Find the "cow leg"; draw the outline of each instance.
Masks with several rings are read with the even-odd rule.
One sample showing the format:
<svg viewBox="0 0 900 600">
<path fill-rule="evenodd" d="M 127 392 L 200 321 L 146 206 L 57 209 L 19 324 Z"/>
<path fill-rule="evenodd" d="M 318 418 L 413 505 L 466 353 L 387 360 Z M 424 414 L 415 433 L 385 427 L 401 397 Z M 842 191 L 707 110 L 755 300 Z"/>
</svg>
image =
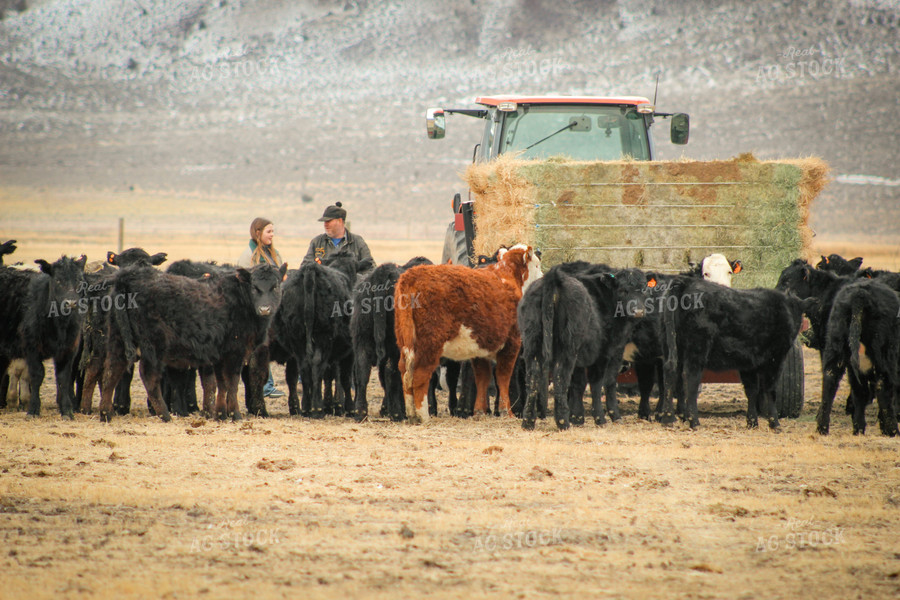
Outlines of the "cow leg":
<svg viewBox="0 0 900 600">
<path fill-rule="evenodd" d="M 99 408 L 101 422 L 110 422 L 113 414 L 117 412 L 114 406 L 114 393 L 129 365 L 125 360 L 123 348 L 111 342 L 105 357 L 102 372 L 102 382 L 100 386 L 101 398 Z"/>
<path fill-rule="evenodd" d="M 570 422 L 573 425 L 579 426 L 583 425 L 585 421 L 584 402 L 584 394 L 588 384 L 587 371 L 584 367 L 574 368 L 570 382 L 566 393 L 569 406 Z"/>
<path fill-rule="evenodd" d="M 847 371 L 847 376 L 851 391 L 847 401 L 850 411 L 853 427 L 853 434 L 858 435 L 865 434 L 866 425 L 865 412 L 866 407 L 870 399 L 870 387 L 864 376 L 862 379 L 855 370 L 852 368 Z"/>
<path fill-rule="evenodd" d="M 9 398 L 10 384 L 10 378 L 8 373 L 9 361 L 10 360 L 0 355 L 0 409 L 7 408 L 7 399 Z"/>
<path fill-rule="evenodd" d="M 570 415 L 571 411 L 570 402 L 570 386 L 573 380 L 573 372 L 575 368 L 575 355 L 565 355 L 552 366 L 552 380 L 554 391 L 554 419 L 559 430 L 564 430 L 569 428 L 570 424 Z M 573 402 L 580 401 L 575 392 Z"/>
<path fill-rule="evenodd" d="M 476 393 L 473 414 L 477 415 L 482 414 L 489 414 L 490 410 L 487 396 L 492 374 L 491 371 L 491 361 L 483 358 L 472 358 L 471 363 L 476 385 Z"/>
<path fill-rule="evenodd" d="M 436 358 L 427 363 L 418 361 L 412 376 L 412 388 L 413 410 L 410 412 L 409 403 L 407 400 L 407 419 L 412 423 L 426 422 L 430 419 L 430 415 L 427 404 L 427 392 L 432 372 L 436 369 L 439 364 L 439 358 Z M 488 362 L 488 371 L 491 365 Z M 405 389 L 403 394 L 406 395 Z"/>
<path fill-rule="evenodd" d="M 199 368 L 199 373 L 201 381 L 201 386 L 203 393 L 203 408 L 202 412 L 205 417 L 212 418 L 214 414 L 214 408 L 215 398 L 217 391 L 217 385 L 214 370 L 211 365 L 204 365 Z"/>
<path fill-rule="evenodd" d="M 499 400 L 499 410 L 500 414 L 515 418 L 512 409 L 510 399 L 510 382 L 516 367 L 516 361 L 520 347 L 520 343 L 508 343 L 497 353 L 496 362 L 495 376 Z"/>
<path fill-rule="evenodd" d="M 878 402 L 878 413 L 879 425 L 882 433 L 887 436 L 894 437 L 899 434 L 897 418 L 894 403 L 897 387 L 893 377 L 889 375 L 881 377 L 876 386 L 876 394 Z"/>
<path fill-rule="evenodd" d="M 217 420 L 222 421 L 226 420 L 228 416 L 227 405 L 227 400 L 228 388 L 225 373 L 221 364 L 214 366 L 214 370 L 216 385 L 216 392 L 213 410 L 213 414 Z"/>
<path fill-rule="evenodd" d="M 26 359 L 26 366 L 29 372 L 30 380 L 30 390 L 31 396 L 27 413 L 28 417 L 39 417 L 41 406 L 39 392 L 45 373 L 42 361 L 34 354 L 30 354 Z"/>
<path fill-rule="evenodd" d="M 113 407 L 118 415 L 126 415 L 130 413 L 131 402 L 130 389 L 134 373 L 133 364 L 129 364 L 118 380 L 114 393 Z"/>
<path fill-rule="evenodd" d="M 445 377 L 448 389 L 448 407 L 451 416 L 459 416 L 460 409 L 457 392 L 457 385 L 459 381 L 460 369 L 460 363 L 456 361 L 451 361 L 447 360 L 445 365 L 446 369 L 446 373 Z"/>
<path fill-rule="evenodd" d="M 98 383 L 102 373 L 100 361 L 91 360 L 85 368 L 81 392 L 80 413 L 88 415 L 92 413 L 92 402 L 94 390 Z"/>
<path fill-rule="evenodd" d="M 242 420 L 238 399 L 238 391 L 241 374 L 242 366 L 239 361 L 236 365 L 232 364 L 223 368 L 223 377 L 226 389 L 226 414 L 231 417 L 233 422 Z M 265 366 L 266 380 L 268 375 L 268 366 L 267 363 Z"/>
<path fill-rule="evenodd" d="M 308 359 L 299 364 L 299 368 L 302 390 L 302 394 L 300 410 L 300 415 L 304 417 L 309 417 L 312 409 L 313 383 L 312 373 Z"/>
<path fill-rule="evenodd" d="M 536 356 L 526 360 L 526 394 L 525 405 L 523 411 L 523 417 L 522 428 L 528 430 L 533 430 L 535 426 L 536 414 L 536 406 L 543 381 L 542 372 L 542 368 Z"/>
<path fill-rule="evenodd" d="M 72 384 L 73 380 L 74 355 L 70 354 L 54 359 L 55 374 L 57 393 L 56 392 L 57 402 L 61 416 L 68 419 L 74 419 L 73 394 Z"/>
<path fill-rule="evenodd" d="M 16 409 L 21 410 L 30 404 L 31 394 L 31 382 L 29 372 L 24 362 L 17 361 L 17 366 L 15 367 L 14 376 L 9 375 L 9 395 L 10 403 L 14 405 Z"/>
<path fill-rule="evenodd" d="M 758 379 L 757 372 L 753 371 L 741 371 L 740 375 L 742 383 L 748 403 L 747 408 L 746 419 L 748 428 L 753 429 L 758 428 L 758 419 L 759 397 L 762 391 L 760 388 Z"/>
<path fill-rule="evenodd" d="M 822 435 L 828 435 L 830 427 L 830 418 L 834 397 L 841 379 L 844 373 L 845 367 L 842 357 L 835 355 L 827 355 L 823 357 L 823 373 L 822 394 L 821 403 L 817 415 L 817 432 Z"/>
<path fill-rule="evenodd" d="M 338 367 L 338 383 L 340 387 L 341 395 L 341 401 L 343 409 L 343 414 L 348 417 L 353 415 L 354 409 L 352 390 L 353 385 L 352 381 L 353 369 L 353 354 L 348 354 L 345 358 L 340 361 Z"/>
<path fill-rule="evenodd" d="M 688 366 L 684 372 L 684 388 L 685 416 L 688 418 L 691 429 L 695 430 L 699 428 L 698 399 L 702 375 L 702 367 L 692 367 Z"/>
<path fill-rule="evenodd" d="M 371 359 L 370 353 L 365 349 L 360 346 L 354 356 L 354 379 L 356 387 L 354 402 L 353 416 L 357 422 L 361 422 L 367 419 L 368 413 L 367 388 L 370 378 L 373 361 Z M 387 400 L 387 393 L 385 388 L 385 403 Z"/>
<path fill-rule="evenodd" d="M 430 416 L 437 416 L 438 411 L 437 406 L 436 389 L 439 384 L 439 367 L 435 370 L 431 374 L 427 391 L 427 402 Z"/>
<path fill-rule="evenodd" d="M 404 399 L 404 394 L 402 378 L 399 371 L 397 362 L 395 358 L 389 357 L 384 361 L 383 376 L 384 380 L 383 387 L 385 396 L 383 401 L 384 415 L 393 421 L 398 422 L 405 420 L 407 414 Z"/>
<path fill-rule="evenodd" d="M 640 398 L 638 413 L 638 419 L 649 421 L 651 412 L 650 407 L 650 398 L 655 380 L 656 370 L 655 360 L 653 363 L 637 362 L 633 363 L 633 366 L 637 380 Z"/>
<path fill-rule="evenodd" d="M 290 357 L 285 364 L 285 378 L 288 389 L 288 407 L 290 416 L 300 416 L 300 400 L 297 391 L 297 385 L 299 377 L 299 366 L 295 358 Z"/>
<path fill-rule="evenodd" d="M 247 376 L 245 383 L 246 406 L 248 413 L 261 417 L 268 417 L 263 390 L 269 374 L 269 352 L 267 346 L 261 345 L 252 354 L 247 366 L 242 371 L 246 370 Z"/>
<path fill-rule="evenodd" d="M 163 400 L 161 392 L 161 376 L 162 368 L 152 363 L 146 352 L 142 357 L 139 364 L 139 370 L 141 378 L 148 396 L 148 401 L 162 421 L 167 422 L 171 421 L 171 417 Z"/>
</svg>

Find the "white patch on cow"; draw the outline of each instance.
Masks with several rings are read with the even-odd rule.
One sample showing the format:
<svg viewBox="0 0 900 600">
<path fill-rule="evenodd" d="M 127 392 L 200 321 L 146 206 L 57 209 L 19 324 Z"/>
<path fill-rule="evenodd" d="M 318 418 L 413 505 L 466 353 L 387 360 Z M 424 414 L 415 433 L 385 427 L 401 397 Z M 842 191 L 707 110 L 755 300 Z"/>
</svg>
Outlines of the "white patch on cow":
<svg viewBox="0 0 900 600">
<path fill-rule="evenodd" d="M 624 348 L 623 357 L 623 361 L 632 362 L 637 352 L 637 347 L 634 343 L 628 342 Z"/>
<path fill-rule="evenodd" d="M 472 330 L 464 325 L 460 325 L 460 329 L 457 336 L 448 341 L 443 345 L 442 352 L 442 356 L 456 361 L 460 361 L 475 358 L 494 358 L 495 353 L 481 348 L 477 341 L 474 339 Z"/>
<path fill-rule="evenodd" d="M 731 265 L 725 256 L 721 254 L 712 254 L 703 259 L 701 266 L 702 275 L 705 280 L 720 284 L 730 288 L 732 284 L 733 271 Z"/>
<path fill-rule="evenodd" d="M 404 355 L 405 363 L 405 370 L 402 376 L 402 384 L 405 389 L 411 389 L 413 382 L 413 374 L 415 362 L 415 351 L 411 348 L 403 348 L 402 351 Z"/>
<path fill-rule="evenodd" d="M 527 289 L 533 282 L 542 277 L 541 264 L 540 259 L 534 251 L 525 246 L 526 250 L 524 258 L 526 262 L 526 275 L 523 284 L 522 290 L 523 296 Z"/>
<path fill-rule="evenodd" d="M 861 373 L 865 374 L 869 373 L 873 369 L 873 365 L 866 353 L 866 349 L 864 345 L 860 343 L 859 354 L 859 369 Z"/>
<path fill-rule="evenodd" d="M 418 416 L 420 421 L 424 423 L 430 420 L 431 416 L 429 413 L 427 398 L 423 398 L 420 408 L 415 411 Z"/>
</svg>

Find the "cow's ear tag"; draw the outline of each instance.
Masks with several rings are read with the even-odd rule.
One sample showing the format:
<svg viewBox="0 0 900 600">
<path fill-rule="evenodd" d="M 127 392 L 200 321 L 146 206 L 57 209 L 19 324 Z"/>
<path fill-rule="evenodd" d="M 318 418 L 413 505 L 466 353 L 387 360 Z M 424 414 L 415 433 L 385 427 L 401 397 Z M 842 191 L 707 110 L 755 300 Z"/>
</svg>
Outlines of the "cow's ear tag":
<svg viewBox="0 0 900 600">
<path fill-rule="evenodd" d="M 735 262 L 732 268 L 734 274 L 740 273 L 742 269 L 742 264 L 740 260 L 736 261 Z"/>
<path fill-rule="evenodd" d="M 647 283 L 647 287 L 652 288 L 656 287 L 657 283 L 656 279 L 655 278 L 651 278 Z"/>
<path fill-rule="evenodd" d="M 211 277 L 211 274 L 209 273 L 204 273 L 202 277 L 205 279 Z"/>
</svg>

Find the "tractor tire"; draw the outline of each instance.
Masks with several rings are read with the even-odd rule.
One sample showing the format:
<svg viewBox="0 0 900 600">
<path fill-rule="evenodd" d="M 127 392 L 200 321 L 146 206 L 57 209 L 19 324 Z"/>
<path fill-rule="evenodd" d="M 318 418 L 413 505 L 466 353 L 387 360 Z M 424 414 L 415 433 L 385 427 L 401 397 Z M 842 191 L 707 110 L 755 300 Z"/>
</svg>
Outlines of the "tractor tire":
<svg viewBox="0 0 900 600">
<path fill-rule="evenodd" d="M 470 266 L 467 250 L 464 231 L 456 231 L 452 221 L 447 228 L 442 256 L 442 264 L 449 264 Z"/>
<path fill-rule="evenodd" d="M 804 364 L 802 346 L 798 338 L 786 356 L 781 375 L 776 383 L 775 394 L 776 407 L 780 418 L 798 418 L 803 408 L 805 387 L 804 382 Z"/>
</svg>

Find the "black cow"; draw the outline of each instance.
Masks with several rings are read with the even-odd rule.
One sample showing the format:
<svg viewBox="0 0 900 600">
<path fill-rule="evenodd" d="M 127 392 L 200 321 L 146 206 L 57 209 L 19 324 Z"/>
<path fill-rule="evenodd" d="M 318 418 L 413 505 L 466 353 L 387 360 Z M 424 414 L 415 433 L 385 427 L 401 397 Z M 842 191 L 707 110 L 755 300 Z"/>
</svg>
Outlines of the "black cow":
<svg viewBox="0 0 900 600">
<path fill-rule="evenodd" d="M 137 305 L 133 310 L 115 310 L 110 313 L 108 342 L 100 409 L 101 420 L 109 421 L 112 416 L 112 390 L 126 367 L 135 360 L 139 348 L 141 376 L 154 410 L 165 422 L 171 419 L 161 396 L 160 378 L 164 365 L 179 368 L 213 366 L 218 390 L 213 408 L 209 388 L 204 384 L 204 411 L 221 419 L 231 416 L 235 420 L 242 418 L 237 403 L 237 387 L 242 367 L 255 347 L 264 341 L 272 317 L 281 302 L 281 282 L 287 266 L 278 269 L 268 265 L 259 265 L 251 270 L 237 269 L 232 275 L 200 281 L 160 272 L 148 267 L 134 267 L 122 270 L 115 278 L 113 293 L 132 295 Z"/>
<path fill-rule="evenodd" d="M 74 259 L 64 256 L 52 264 L 42 260 L 34 261 L 41 266 L 41 273 L 0 267 L 0 373 L 6 372 L 11 359 L 24 358 L 30 379 L 30 399 L 27 415 L 34 417 L 39 416 L 41 404 L 39 390 L 44 378 L 43 360 L 53 357 L 57 387 L 57 401 L 62 417 L 73 418 L 73 363 L 80 339 L 83 316 L 78 309 L 79 291 L 84 282 L 85 257 Z"/>
<path fill-rule="evenodd" d="M 662 302 L 664 340 L 666 346 L 665 379 L 668 389 L 660 420 L 664 423 L 673 423 L 676 415 L 672 409 L 672 398 L 679 378 L 683 387 L 686 418 L 693 430 L 699 426 L 697 399 L 703 370 L 738 370 L 748 399 L 747 427 L 758 427 L 758 411 L 768 415 L 770 428 L 778 429 L 779 425 L 775 399 L 775 388 L 784 360 L 800 330 L 804 306 L 800 298 L 769 289 L 736 290 L 702 280 L 678 276 L 672 280 Z"/>
<path fill-rule="evenodd" d="M 255 396 L 252 403 L 265 411 L 262 393 L 263 372 L 270 359 L 285 365 L 285 373 L 288 390 L 288 406 L 290 414 L 324 418 L 326 409 L 322 388 L 327 369 L 331 366 L 339 382 L 339 389 L 334 407 L 330 412 L 340 414 L 352 412 L 352 395 L 351 382 L 353 365 L 352 346 L 349 326 L 352 310 L 351 284 L 356 272 L 355 258 L 342 252 L 327 257 L 322 264 L 312 262 L 289 274 L 283 286 L 282 304 L 271 323 L 266 354 L 260 348 L 252 360 L 257 367 L 251 370 L 251 387 Z M 298 397 L 296 389 L 299 374 L 303 390 L 302 402 Z"/>
<path fill-rule="evenodd" d="M 10 379 L 6 370 L 0 372 L 0 408 L 5 408 L 7 404 L 7 390 L 9 389 Z M 16 250 L 16 240 L 9 240 L 0 245 L 0 266 L 3 266 L 4 262 L 4 255 L 11 254 Z M 17 392 L 16 402 L 18 403 L 18 394 Z"/>
<path fill-rule="evenodd" d="M 354 359 L 354 383 L 356 390 L 354 416 L 357 421 L 366 420 L 368 413 L 367 388 L 372 366 L 377 367 L 384 392 L 383 404 L 386 415 L 396 422 L 406 419 L 405 403 L 398 369 L 399 355 L 394 329 L 394 287 L 399 276 L 413 266 L 434 264 L 428 258 L 415 257 L 402 266 L 387 262 L 374 269 L 368 278 L 360 282 L 354 290 L 353 305 L 350 327 Z M 450 411 L 455 411 L 456 406 L 452 406 Z"/>
<path fill-rule="evenodd" d="M 852 389 L 854 434 L 864 434 L 866 426 L 864 412 L 874 390 L 879 404 L 879 423 L 882 433 L 892 437 L 898 435 L 898 430 L 894 401 L 898 388 L 898 367 L 900 363 L 900 300 L 894 291 L 877 280 L 861 279 L 842 287 L 835 296 L 828 320 L 827 335 L 822 355 L 823 380 L 822 400 L 817 417 L 817 429 L 820 434 L 828 434 L 832 404 L 839 383 L 849 363 L 852 376 L 848 378 Z"/>
<path fill-rule="evenodd" d="M 900 273 L 883 270 L 875 270 L 870 267 L 857 272 L 857 277 L 869 279 L 875 279 L 879 281 L 896 292 L 900 293 Z"/>
<path fill-rule="evenodd" d="M 166 253 L 158 253 L 152 256 L 140 248 L 130 248 L 118 254 L 108 251 L 106 261 L 97 269 L 85 273 L 85 282 L 83 287 L 84 297 L 80 302 L 79 308 L 84 316 L 82 341 L 77 360 L 76 398 L 80 399 L 80 413 L 91 414 L 94 388 L 102 379 L 102 368 L 105 361 L 106 339 L 108 330 L 106 316 L 114 307 L 116 298 L 112 294 L 113 279 L 119 268 L 138 265 L 155 266 L 163 263 L 166 259 Z M 129 368 L 123 375 L 114 393 L 114 405 L 118 414 L 128 414 L 131 405 L 130 388 L 133 376 L 133 369 Z"/>
<path fill-rule="evenodd" d="M 837 254 L 832 254 L 828 256 L 821 255 L 821 260 L 816 265 L 817 269 L 829 271 L 841 276 L 851 275 L 859 270 L 863 261 L 863 257 L 858 257 L 848 260 Z"/>
<path fill-rule="evenodd" d="M 638 269 L 611 270 L 607 265 L 594 265 L 580 261 L 556 266 L 529 288 L 518 307 L 519 327 L 523 337 L 522 357 L 526 365 L 528 388 L 523 416 L 523 428 L 533 429 L 538 399 L 545 404 L 543 397 L 552 371 L 555 396 L 555 418 L 559 429 L 568 428 L 570 421 L 576 424 L 583 423 L 583 402 L 584 381 L 591 383 L 592 413 L 596 424 L 601 425 L 605 420 L 601 396 L 606 392 L 606 408 L 614 422 L 620 419 L 615 387 L 615 378 L 621 365 L 623 351 L 636 320 L 644 317 L 643 293 L 647 285 L 647 276 Z M 571 381 L 576 366 L 586 368 L 586 378 L 576 383 Z"/>
<path fill-rule="evenodd" d="M 167 366 L 164 371 L 161 383 L 162 396 L 169 411 L 180 416 L 185 416 L 200 410 L 197 397 L 196 386 L 198 369 L 192 368 L 181 369 Z M 195 280 L 204 280 L 214 276 L 223 277 L 236 273 L 236 268 L 230 265 L 219 265 L 213 261 L 201 262 L 184 259 L 172 263 L 165 271 L 170 274 L 182 276 Z M 211 364 L 199 368 L 205 374 L 201 381 L 205 380 L 204 389 L 204 394 L 211 394 L 206 388 L 215 388 L 215 377 Z"/>
</svg>

